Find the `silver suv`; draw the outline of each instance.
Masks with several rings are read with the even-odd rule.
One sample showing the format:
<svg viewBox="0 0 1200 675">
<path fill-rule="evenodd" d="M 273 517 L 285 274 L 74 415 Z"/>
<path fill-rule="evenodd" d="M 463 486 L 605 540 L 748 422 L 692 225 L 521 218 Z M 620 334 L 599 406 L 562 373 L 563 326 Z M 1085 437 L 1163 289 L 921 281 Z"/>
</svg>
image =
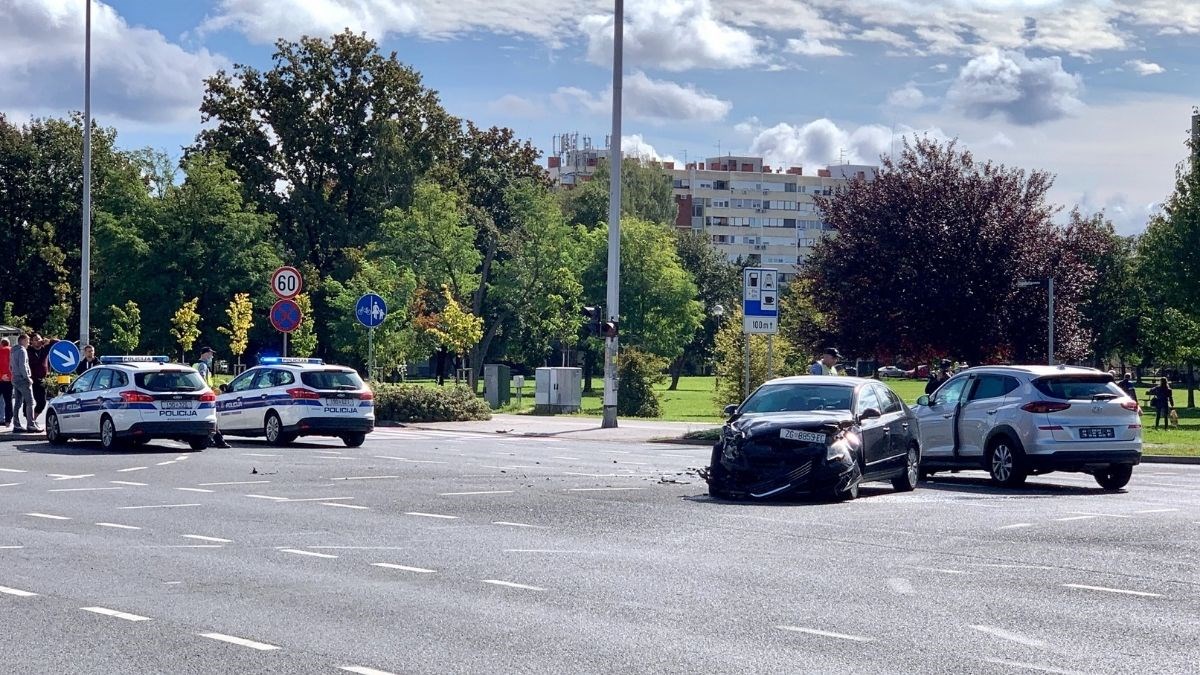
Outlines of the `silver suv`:
<svg viewBox="0 0 1200 675">
<path fill-rule="evenodd" d="M 1137 402 L 1126 395 L 1107 373 L 1087 368 L 1060 366 L 1000 366 L 972 368 L 951 378 L 930 396 L 921 396 L 914 411 L 918 419 L 921 456 L 920 471 L 925 476 L 946 470 L 986 469 L 997 484 L 1018 487 L 1028 476 L 1060 471 L 1091 473 L 1102 488 L 1115 491 L 1125 486 L 1142 454 L 1141 412 Z"/>
</svg>

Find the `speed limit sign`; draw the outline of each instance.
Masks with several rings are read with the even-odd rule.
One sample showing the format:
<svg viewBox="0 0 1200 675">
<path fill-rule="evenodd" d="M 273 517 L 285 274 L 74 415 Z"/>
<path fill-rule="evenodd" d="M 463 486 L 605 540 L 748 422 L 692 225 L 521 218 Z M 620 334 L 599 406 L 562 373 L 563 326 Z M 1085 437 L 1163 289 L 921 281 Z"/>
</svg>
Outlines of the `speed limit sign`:
<svg viewBox="0 0 1200 675">
<path fill-rule="evenodd" d="M 291 299 L 298 295 L 302 290 L 302 278 L 300 272 L 294 267 L 286 266 L 278 269 L 272 274 L 271 283 L 271 289 L 280 299 Z"/>
</svg>

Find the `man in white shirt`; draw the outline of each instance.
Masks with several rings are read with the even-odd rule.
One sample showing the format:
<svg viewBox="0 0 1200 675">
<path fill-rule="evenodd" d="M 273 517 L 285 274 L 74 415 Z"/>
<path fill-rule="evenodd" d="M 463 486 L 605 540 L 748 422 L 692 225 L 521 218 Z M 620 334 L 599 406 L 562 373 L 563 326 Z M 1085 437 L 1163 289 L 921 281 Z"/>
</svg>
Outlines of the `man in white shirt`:
<svg viewBox="0 0 1200 675">
<path fill-rule="evenodd" d="M 834 347 L 829 347 L 824 350 L 820 359 L 811 365 L 809 371 L 811 375 L 830 375 L 837 376 L 843 374 L 841 370 L 837 367 L 837 363 L 842 357 L 839 351 Z"/>
</svg>

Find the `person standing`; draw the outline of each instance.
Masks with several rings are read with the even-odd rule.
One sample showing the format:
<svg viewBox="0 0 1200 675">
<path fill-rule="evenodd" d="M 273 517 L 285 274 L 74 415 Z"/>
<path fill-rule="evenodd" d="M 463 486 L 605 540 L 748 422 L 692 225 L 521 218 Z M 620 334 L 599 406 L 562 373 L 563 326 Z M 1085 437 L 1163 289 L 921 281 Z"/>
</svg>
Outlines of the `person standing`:
<svg viewBox="0 0 1200 675">
<path fill-rule="evenodd" d="M 932 372 L 925 388 L 925 393 L 929 395 L 933 394 L 950 376 L 951 362 L 947 359 L 942 359 L 939 371 Z"/>
<path fill-rule="evenodd" d="M 0 426 L 7 427 L 11 424 L 13 415 L 13 392 L 11 362 L 11 350 L 9 338 L 1 338 L 0 343 L 0 395 L 3 399 L 3 418 L 0 422 Z"/>
<path fill-rule="evenodd" d="M 809 367 L 809 374 L 813 375 L 838 376 L 843 374 L 837 367 L 838 362 L 841 360 L 842 356 L 836 347 L 828 347 L 823 352 L 820 358 Z"/>
<path fill-rule="evenodd" d="M 1151 397 L 1150 402 L 1155 411 L 1155 429 L 1158 429 L 1160 421 L 1162 422 L 1164 429 L 1169 428 L 1169 416 L 1170 412 L 1174 407 L 1173 394 L 1167 377 L 1161 377 L 1158 385 L 1150 389 L 1147 393 Z"/>
<path fill-rule="evenodd" d="M 193 365 L 207 386 L 211 389 L 213 388 L 213 360 L 215 353 L 211 347 L 205 347 L 201 350 L 199 361 Z M 216 427 L 210 437 L 209 443 L 211 447 L 226 449 L 233 447 L 224 439 L 219 427 Z"/>
<path fill-rule="evenodd" d="M 28 350 L 30 342 L 30 336 L 22 334 L 18 339 L 17 346 L 11 350 L 10 365 L 15 396 L 14 406 L 13 431 L 17 433 L 31 432 L 36 433 L 40 431 L 36 423 L 36 418 L 34 414 L 34 398 L 32 386 L 33 382 Z M 23 411 L 25 418 L 25 426 L 21 427 L 20 416 Z"/>
<path fill-rule="evenodd" d="M 1123 392 L 1135 401 L 1137 400 L 1136 393 L 1136 388 L 1130 373 L 1126 372 L 1121 380 L 1117 384 Z"/>
<path fill-rule="evenodd" d="M 96 355 L 94 346 L 89 344 L 83 349 L 83 357 L 76 370 L 76 375 L 81 375 L 92 368 L 101 365 Z"/>
<path fill-rule="evenodd" d="M 28 348 L 29 365 L 32 375 L 32 390 L 35 402 L 35 420 L 42 415 L 47 403 L 45 380 L 49 374 L 48 357 L 50 350 L 57 341 L 56 339 L 47 339 L 35 333 Z"/>
</svg>

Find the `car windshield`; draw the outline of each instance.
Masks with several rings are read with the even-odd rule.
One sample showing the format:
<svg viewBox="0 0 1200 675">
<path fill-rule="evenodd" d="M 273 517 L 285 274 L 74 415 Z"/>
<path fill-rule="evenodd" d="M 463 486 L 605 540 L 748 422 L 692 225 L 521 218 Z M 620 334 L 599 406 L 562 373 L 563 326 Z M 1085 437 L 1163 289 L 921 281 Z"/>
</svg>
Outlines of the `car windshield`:
<svg viewBox="0 0 1200 675">
<path fill-rule="evenodd" d="M 176 392 L 183 391 L 187 392 L 199 390 L 206 388 L 204 381 L 196 372 L 177 370 L 175 371 L 166 371 L 139 373 L 135 375 L 136 386 L 146 391 L 159 392 Z"/>
<path fill-rule="evenodd" d="M 301 373 L 301 378 L 304 384 L 315 389 L 328 390 L 357 390 L 363 388 L 363 382 L 356 372 L 347 370 L 326 370 L 322 371 L 309 371 Z"/>
<path fill-rule="evenodd" d="M 1037 379 L 1033 383 L 1037 390 L 1047 397 L 1064 400 L 1091 400 L 1098 397 L 1105 398 L 1124 397 L 1125 393 L 1114 383 L 1111 376 L 1102 374 L 1096 375 L 1067 375 L 1046 377 Z"/>
<path fill-rule="evenodd" d="M 848 386 L 813 384 L 769 384 L 758 389 L 740 408 L 741 413 L 797 412 L 802 411 L 850 411 L 853 388 Z"/>
</svg>

